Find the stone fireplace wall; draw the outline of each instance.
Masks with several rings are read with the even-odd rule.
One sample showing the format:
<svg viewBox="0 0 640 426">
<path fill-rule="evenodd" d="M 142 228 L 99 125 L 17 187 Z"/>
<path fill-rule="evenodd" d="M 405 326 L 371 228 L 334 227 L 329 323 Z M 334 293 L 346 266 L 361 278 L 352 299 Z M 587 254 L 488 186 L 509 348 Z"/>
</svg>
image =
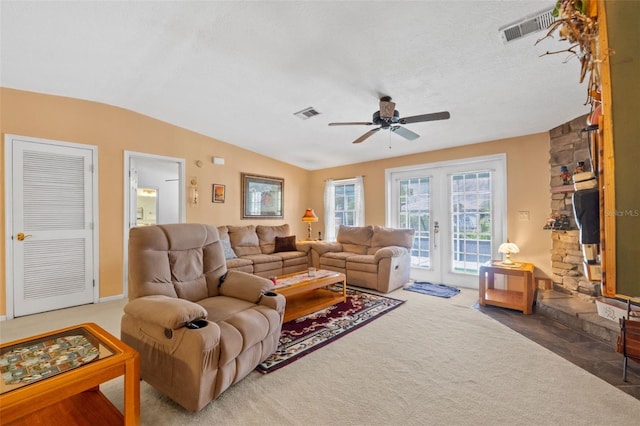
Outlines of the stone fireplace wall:
<svg viewBox="0 0 640 426">
<path fill-rule="evenodd" d="M 600 283 L 591 282 L 584 274 L 583 255 L 573 211 L 573 205 L 572 201 L 573 191 L 572 186 L 563 185 L 561 174 L 561 166 L 566 166 L 572 175 L 579 161 L 583 161 L 585 165 L 585 171 L 592 171 L 589 150 L 589 135 L 585 132 L 581 132 L 586 126 L 586 115 L 550 130 L 550 167 L 551 211 L 550 218 L 558 218 L 564 214 L 569 220 L 569 226 L 562 229 L 550 229 L 552 241 L 552 283 L 555 290 L 588 298 L 600 296 Z"/>
</svg>

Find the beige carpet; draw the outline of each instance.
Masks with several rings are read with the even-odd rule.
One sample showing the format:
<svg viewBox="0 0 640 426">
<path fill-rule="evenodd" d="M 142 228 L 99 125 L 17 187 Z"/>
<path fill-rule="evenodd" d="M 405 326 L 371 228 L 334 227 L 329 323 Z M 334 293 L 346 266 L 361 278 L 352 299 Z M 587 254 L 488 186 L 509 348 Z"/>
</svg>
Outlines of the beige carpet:
<svg viewBox="0 0 640 426">
<path fill-rule="evenodd" d="M 450 300 L 399 290 L 389 296 L 409 300 L 402 306 L 327 346 L 271 374 L 252 373 L 198 413 L 188 413 L 141 381 L 141 416 L 143 425 L 487 425 L 637 425 L 640 418 L 640 402 L 628 395 L 472 308 L 477 299 L 477 290 L 465 290 Z M 114 334 L 119 335 L 119 316 L 124 302 L 77 308 L 83 321 L 96 321 Z M 29 322 L 32 327 L 40 322 L 23 318 L 0 324 L 1 341 L 12 340 L 6 336 L 26 332 L 22 324 Z M 102 390 L 121 408 L 122 402 L 121 379 L 104 384 Z M 43 314 L 46 324 L 64 327 L 64 321 L 73 321 L 73 316 L 65 312 L 62 325 L 55 322 L 56 314 Z"/>
</svg>

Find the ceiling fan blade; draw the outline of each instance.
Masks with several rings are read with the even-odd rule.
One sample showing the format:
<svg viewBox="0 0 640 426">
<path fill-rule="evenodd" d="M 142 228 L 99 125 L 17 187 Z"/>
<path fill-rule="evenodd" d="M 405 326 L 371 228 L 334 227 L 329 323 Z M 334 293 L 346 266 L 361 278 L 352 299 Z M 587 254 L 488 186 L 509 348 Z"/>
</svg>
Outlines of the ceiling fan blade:
<svg viewBox="0 0 640 426">
<path fill-rule="evenodd" d="M 399 126 L 391 126 L 390 129 L 393 132 L 403 137 L 408 140 L 414 140 L 420 137 L 419 135 L 403 127 Z"/>
<path fill-rule="evenodd" d="M 372 125 L 375 123 L 369 122 L 333 122 L 335 123 L 331 123 L 327 124 L 330 126 L 334 126 L 353 125 Z"/>
<path fill-rule="evenodd" d="M 360 137 L 352 142 L 355 144 L 360 143 L 364 141 L 375 133 L 381 129 L 381 127 L 380 127 L 373 129 L 364 134 Z"/>
<path fill-rule="evenodd" d="M 432 113 L 401 118 L 398 122 L 401 124 L 430 121 L 449 119 L 451 114 L 447 111 Z"/>
</svg>

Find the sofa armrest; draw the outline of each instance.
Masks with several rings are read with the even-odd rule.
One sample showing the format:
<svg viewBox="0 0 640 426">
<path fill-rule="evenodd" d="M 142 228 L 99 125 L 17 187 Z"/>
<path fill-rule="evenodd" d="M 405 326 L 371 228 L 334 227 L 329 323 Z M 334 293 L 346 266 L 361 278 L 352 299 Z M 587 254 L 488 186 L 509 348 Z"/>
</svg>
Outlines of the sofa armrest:
<svg viewBox="0 0 640 426">
<path fill-rule="evenodd" d="M 384 247 L 376 251 L 373 259 L 377 262 L 384 258 L 388 258 L 400 256 L 408 252 L 407 248 L 396 246 L 387 246 L 389 247 Z"/>
<path fill-rule="evenodd" d="M 270 280 L 249 273 L 238 271 L 228 271 L 226 276 L 219 289 L 221 295 L 244 300 L 253 303 L 258 303 L 263 294 L 273 289 L 274 285 Z"/>
<path fill-rule="evenodd" d="M 337 242 L 331 242 L 324 241 L 320 242 L 313 242 L 309 243 L 312 249 L 317 252 L 321 256 L 328 252 L 339 252 L 343 251 L 342 244 Z"/>
<path fill-rule="evenodd" d="M 125 313 L 141 321 L 148 322 L 166 329 L 176 330 L 184 326 L 188 323 L 207 318 L 207 311 L 201 306 L 188 300 L 170 297 L 162 295 L 152 295 L 134 299 L 125 305 L 124 309 Z"/>
</svg>

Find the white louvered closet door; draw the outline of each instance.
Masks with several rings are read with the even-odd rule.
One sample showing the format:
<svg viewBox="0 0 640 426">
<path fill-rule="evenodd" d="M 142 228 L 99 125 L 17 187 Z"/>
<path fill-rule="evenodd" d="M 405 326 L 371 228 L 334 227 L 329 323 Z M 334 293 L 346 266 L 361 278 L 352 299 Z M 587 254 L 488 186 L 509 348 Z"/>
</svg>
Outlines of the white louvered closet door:
<svg viewBox="0 0 640 426">
<path fill-rule="evenodd" d="M 14 315 L 19 316 L 94 302 L 93 227 L 93 150 L 76 147 L 56 145 L 13 139 L 13 231 Z M 17 237 L 20 233 L 24 234 L 24 239 Z"/>
</svg>

